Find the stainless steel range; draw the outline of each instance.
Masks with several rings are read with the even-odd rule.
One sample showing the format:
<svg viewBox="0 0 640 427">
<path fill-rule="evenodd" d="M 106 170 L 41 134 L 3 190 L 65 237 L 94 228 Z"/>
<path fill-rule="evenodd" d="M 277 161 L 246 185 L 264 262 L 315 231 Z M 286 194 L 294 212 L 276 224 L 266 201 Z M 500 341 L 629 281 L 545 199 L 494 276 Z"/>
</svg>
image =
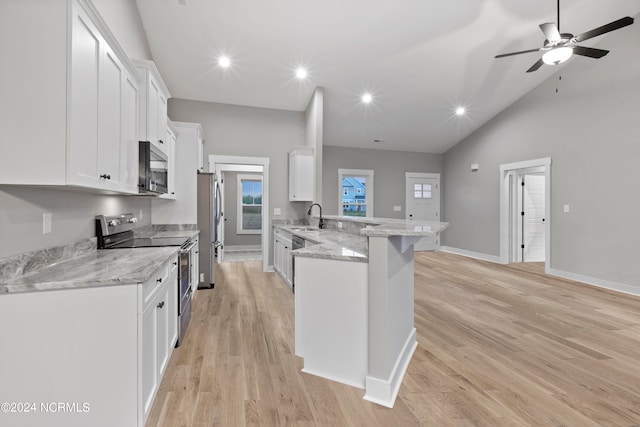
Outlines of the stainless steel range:
<svg viewBox="0 0 640 427">
<path fill-rule="evenodd" d="M 138 219 L 131 213 L 114 216 L 108 216 L 100 215 L 96 216 L 96 232 L 98 249 L 109 249 L 155 247 L 179 246 L 179 267 L 177 288 L 178 296 L 178 340 L 176 346 L 181 344 L 191 316 L 192 285 L 191 268 L 191 250 L 196 243 L 183 237 L 135 237 L 134 230 Z"/>
</svg>

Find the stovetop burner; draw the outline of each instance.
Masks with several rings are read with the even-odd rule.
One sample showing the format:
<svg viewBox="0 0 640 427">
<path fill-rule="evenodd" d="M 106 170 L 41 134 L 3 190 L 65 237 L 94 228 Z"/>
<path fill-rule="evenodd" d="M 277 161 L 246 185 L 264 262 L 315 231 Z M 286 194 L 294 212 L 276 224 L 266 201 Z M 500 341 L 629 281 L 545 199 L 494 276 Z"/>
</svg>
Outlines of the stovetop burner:
<svg viewBox="0 0 640 427">
<path fill-rule="evenodd" d="M 98 249 L 138 248 L 147 247 L 181 246 L 185 244 L 188 239 L 179 237 L 162 237 L 148 238 L 134 237 L 134 231 L 137 220 L 132 214 L 125 214 L 116 216 L 106 216 L 100 215 L 96 217 L 96 232 Z"/>
</svg>

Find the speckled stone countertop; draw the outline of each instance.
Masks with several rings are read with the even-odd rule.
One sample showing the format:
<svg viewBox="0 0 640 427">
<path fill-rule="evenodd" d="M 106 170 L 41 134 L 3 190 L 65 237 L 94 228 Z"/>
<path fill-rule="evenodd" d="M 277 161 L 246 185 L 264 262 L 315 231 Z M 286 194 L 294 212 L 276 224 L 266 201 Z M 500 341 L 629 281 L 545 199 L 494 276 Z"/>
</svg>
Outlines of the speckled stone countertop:
<svg viewBox="0 0 640 427">
<path fill-rule="evenodd" d="M 274 224 L 274 228 L 279 228 L 292 234 L 299 236 L 306 240 L 306 247 L 292 251 L 292 255 L 305 257 L 364 262 L 368 261 L 368 255 L 367 241 L 366 237 L 358 236 L 352 234 L 340 232 L 332 229 L 326 229 L 320 230 L 316 228 L 306 226 L 286 224 Z"/>
<path fill-rule="evenodd" d="M 142 283 L 149 279 L 158 267 L 172 257 L 177 257 L 180 247 L 157 247 L 152 248 L 117 249 L 109 250 L 97 250 L 66 260 L 48 266 L 29 274 L 16 277 L 0 283 L 0 294 L 33 292 L 51 290 L 109 286 L 128 284 Z"/>
<path fill-rule="evenodd" d="M 448 227 L 448 223 L 384 218 L 352 217 L 336 216 L 323 216 L 327 227 L 321 230 L 314 227 L 302 225 L 274 223 L 273 226 L 304 238 L 307 242 L 306 247 L 292 251 L 292 255 L 316 258 L 343 260 L 362 262 L 368 262 L 368 237 L 390 237 L 394 236 L 407 237 L 426 237 L 436 235 Z M 337 226 L 338 222 L 345 222 L 349 225 L 344 227 L 339 232 Z"/>
<path fill-rule="evenodd" d="M 411 220 L 384 218 L 366 217 L 350 217 L 329 215 L 323 217 L 325 220 L 361 223 L 364 227 L 360 229 L 360 234 L 364 236 L 373 237 L 408 236 L 414 237 L 426 236 L 435 236 L 447 228 L 449 224 L 444 222 L 439 222 Z"/>
</svg>

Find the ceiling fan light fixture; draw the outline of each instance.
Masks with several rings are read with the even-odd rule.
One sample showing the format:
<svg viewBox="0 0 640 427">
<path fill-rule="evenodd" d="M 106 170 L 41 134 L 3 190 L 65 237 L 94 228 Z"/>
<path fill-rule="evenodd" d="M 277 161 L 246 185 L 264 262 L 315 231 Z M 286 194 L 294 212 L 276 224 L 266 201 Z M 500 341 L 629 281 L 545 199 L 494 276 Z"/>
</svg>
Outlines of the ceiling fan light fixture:
<svg viewBox="0 0 640 427">
<path fill-rule="evenodd" d="M 554 48 L 546 52 L 542 57 L 543 63 L 550 65 L 556 65 L 564 62 L 572 56 L 573 52 L 573 48 L 568 46 Z"/>
</svg>

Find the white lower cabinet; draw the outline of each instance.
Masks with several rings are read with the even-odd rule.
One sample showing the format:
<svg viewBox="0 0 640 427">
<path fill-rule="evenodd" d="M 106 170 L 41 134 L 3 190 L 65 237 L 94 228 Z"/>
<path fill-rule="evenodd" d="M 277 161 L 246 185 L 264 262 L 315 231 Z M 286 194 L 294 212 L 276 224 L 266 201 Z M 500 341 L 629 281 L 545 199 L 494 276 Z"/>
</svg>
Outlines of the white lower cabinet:
<svg viewBox="0 0 640 427">
<path fill-rule="evenodd" d="M 291 252 L 292 242 L 291 240 L 292 234 L 285 231 L 274 227 L 274 268 L 281 276 L 289 287 L 293 288 L 293 262 Z"/>
<path fill-rule="evenodd" d="M 0 295 L 0 334 L 4 351 L 0 351 L 0 384 L 11 386 L 0 387 L 0 402 L 34 403 L 35 409 L 28 414 L 21 412 L 1 414 L 0 424 L 15 427 L 123 427 L 144 426 L 177 338 L 177 257 L 164 263 L 147 283 Z M 59 402 L 65 405 L 63 410 L 57 410 Z"/>
<path fill-rule="evenodd" d="M 142 398 L 144 413 L 143 421 L 146 421 L 158 388 L 177 340 L 177 297 L 178 289 L 177 285 L 178 275 L 177 261 L 172 261 L 169 265 L 165 265 L 158 270 L 156 275 L 142 286 L 143 299 L 144 303 L 142 312 L 139 313 L 142 333 L 141 363 L 142 383 Z"/>
</svg>

